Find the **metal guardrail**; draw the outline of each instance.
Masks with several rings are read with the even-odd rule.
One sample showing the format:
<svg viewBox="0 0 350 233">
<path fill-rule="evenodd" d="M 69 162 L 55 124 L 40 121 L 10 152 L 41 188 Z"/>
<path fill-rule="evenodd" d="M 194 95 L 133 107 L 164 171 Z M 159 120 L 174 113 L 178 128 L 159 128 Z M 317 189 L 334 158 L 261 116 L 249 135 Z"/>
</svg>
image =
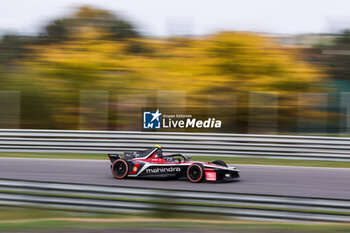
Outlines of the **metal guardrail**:
<svg viewBox="0 0 350 233">
<path fill-rule="evenodd" d="M 155 144 L 159 144 L 163 146 L 165 152 L 172 153 L 176 152 L 188 155 L 213 156 L 271 158 L 321 160 L 336 161 L 350 161 L 350 138 L 342 137 L 289 136 L 269 135 L 194 133 L 135 132 L 129 131 L 85 131 L 63 130 L 20 130 L 0 129 L 0 152 L 37 152 L 82 153 L 120 153 L 126 151 L 142 150 Z"/>
<path fill-rule="evenodd" d="M 262 220 L 332 221 L 337 222 L 350 222 L 350 200 L 340 199 L 307 198 L 301 197 L 232 193 L 158 189 L 93 185 L 65 183 L 40 182 L 34 181 L 0 179 L 0 206 L 6 206 L 37 207 L 62 210 L 108 213 L 176 213 L 201 214 L 221 216 L 227 218 Z"/>
</svg>

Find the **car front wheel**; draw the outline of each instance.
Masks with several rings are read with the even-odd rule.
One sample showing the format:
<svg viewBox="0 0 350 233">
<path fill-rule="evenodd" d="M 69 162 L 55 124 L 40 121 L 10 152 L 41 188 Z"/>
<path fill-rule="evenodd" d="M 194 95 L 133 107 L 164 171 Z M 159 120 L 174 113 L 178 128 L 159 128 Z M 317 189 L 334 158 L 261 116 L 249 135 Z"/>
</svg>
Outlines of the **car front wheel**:
<svg viewBox="0 0 350 233">
<path fill-rule="evenodd" d="M 189 166 L 187 170 L 187 177 L 191 182 L 196 183 L 202 182 L 205 178 L 204 167 L 203 165 L 198 163 L 194 163 Z"/>
</svg>

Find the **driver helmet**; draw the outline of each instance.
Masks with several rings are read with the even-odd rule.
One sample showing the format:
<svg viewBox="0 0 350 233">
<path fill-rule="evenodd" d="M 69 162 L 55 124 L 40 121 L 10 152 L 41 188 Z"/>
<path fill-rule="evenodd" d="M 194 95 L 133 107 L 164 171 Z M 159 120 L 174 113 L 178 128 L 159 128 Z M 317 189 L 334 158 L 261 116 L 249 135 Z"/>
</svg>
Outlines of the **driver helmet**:
<svg viewBox="0 0 350 233">
<path fill-rule="evenodd" d="M 163 153 L 162 149 L 160 145 L 155 145 L 156 148 L 158 148 L 157 153 L 156 151 L 155 157 L 163 157 Z"/>
</svg>

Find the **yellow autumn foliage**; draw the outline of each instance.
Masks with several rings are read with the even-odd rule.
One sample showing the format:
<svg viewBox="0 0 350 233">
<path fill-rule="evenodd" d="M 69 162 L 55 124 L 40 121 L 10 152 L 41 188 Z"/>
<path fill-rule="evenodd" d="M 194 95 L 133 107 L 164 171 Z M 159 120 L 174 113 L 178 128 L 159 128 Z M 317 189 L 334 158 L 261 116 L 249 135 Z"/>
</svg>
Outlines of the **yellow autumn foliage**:
<svg viewBox="0 0 350 233">
<path fill-rule="evenodd" d="M 279 104 L 283 107 L 294 105 L 298 93 L 307 93 L 320 92 L 324 78 L 322 71 L 302 60 L 297 49 L 285 48 L 280 45 L 271 37 L 242 32 L 224 32 L 200 38 L 183 38 L 147 39 L 138 38 L 121 40 L 109 40 L 105 36 L 107 32 L 100 28 L 90 27 L 82 27 L 69 40 L 58 43 L 37 45 L 31 47 L 31 53 L 27 57 L 32 58 L 18 61 L 25 78 L 20 77 L 33 88 L 51 93 L 51 99 L 67 99 L 77 98 L 79 90 L 102 90 L 131 95 L 137 98 L 144 98 L 148 96 L 154 96 L 157 91 L 180 91 L 185 93 L 187 107 L 208 107 L 208 98 L 214 100 L 218 105 L 229 106 L 233 100 L 233 96 L 245 95 L 249 92 L 272 92 L 284 95 Z M 56 110 L 57 119 L 66 119 L 63 121 L 71 121 L 68 115 L 78 115 L 78 106 L 73 110 L 71 106 L 60 113 L 60 106 Z M 246 107 L 248 103 L 248 97 L 240 97 L 235 106 Z M 306 100 L 302 105 L 309 105 Z"/>
</svg>

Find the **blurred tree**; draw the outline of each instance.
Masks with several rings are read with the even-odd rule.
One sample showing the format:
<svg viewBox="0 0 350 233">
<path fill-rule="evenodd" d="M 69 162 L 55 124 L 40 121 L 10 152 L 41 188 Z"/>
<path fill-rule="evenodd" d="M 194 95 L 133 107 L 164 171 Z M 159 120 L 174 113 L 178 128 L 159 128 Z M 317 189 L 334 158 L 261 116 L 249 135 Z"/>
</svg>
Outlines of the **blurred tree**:
<svg viewBox="0 0 350 233">
<path fill-rule="evenodd" d="M 36 37 L 34 36 L 27 36 L 11 34 L 6 34 L 1 37 L 0 42 L 0 65 L 9 65 L 16 59 L 18 59 L 23 58 L 28 51 L 27 46 L 32 44 L 36 42 Z"/>
<path fill-rule="evenodd" d="M 286 109 L 285 114 L 280 116 L 286 124 L 295 117 L 297 106 L 294 101 L 299 101 L 296 94 L 301 93 L 319 92 L 322 78 L 321 72 L 299 59 L 297 51 L 284 49 L 267 38 L 253 34 L 227 32 L 199 39 L 174 38 L 169 40 L 158 40 L 130 39 L 121 41 L 107 40 L 105 35 L 109 33 L 105 28 L 84 27 L 77 33 L 69 37 L 67 41 L 55 44 L 31 46 L 32 58 L 21 62 L 22 67 L 27 67 L 24 71 L 30 82 L 39 85 L 41 90 L 50 91 L 52 99 L 61 99 L 61 107 L 56 106 L 55 115 L 58 125 L 64 125 L 68 128 L 74 128 L 79 116 L 79 90 L 108 90 L 126 94 L 131 94 L 137 97 L 143 94 L 155 93 L 159 90 L 173 90 L 186 92 L 188 107 L 193 108 L 207 106 L 208 94 L 214 95 L 218 103 L 215 107 L 231 105 L 233 95 L 238 96 L 238 125 L 247 125 L 249 100 L 247 93 L 252 91 L 275 92 L 285 95 L 280 104 Z M 141 53 L 130 51 L 130 45 L 139 43 L 149 49 Z M 310 100 L 305 100 L 304 106 L 311 104 Z M 268 114 L 261 117 L 269 118 Z"/>
<path fill-rule="evenodd" d="M 350 46 L 350 30 L 345 30 L 335 41 L 335 46 L 337 46 L 345 48 L 349 48 Z"/>
<path fill-rule="evenodd" d="M 277 92 L 283 95 L 279 100 L 282 107 L 280 121 L 286 124 L 295 118 L 299 93 L 321 92 L 322 71 L 302 60 L 298 50 L 281 47 L 270 38 L 250 33 L 232 32 L 225 32 L 201 38 L 169 38 L 161 40 L 141 38 L 130 24 L 107 11 L 82 6 L 73 16 L 55 21 L 46 27 L 44 35 L 46 42 L 27 46 L 28 51 L 23 59 L 17 60 L 16 64 L 19 68 L 10 75 L 11 88 L 35 92 L 39 90 L 41 94 L 28 98 L 48 100 L 42 105 L 50 109 L 44 113 L 50 120 L 49 125 L 53 125 L 57 128 L 76 129 L 80 113 L 79 90 L 106 90 L 112 93 L 125 94 L 132 98 L 142 98 L 155 99 L 158 90 L 180 91 L 186 93 L 186 106 L 196 115 L 196 107 L 207 108 L 209 97 L 215 104 L 217 114 L 226 117 L 225 130 L 233 131 L 233 118 L 225 109 L 220 114 L 220 107 L 232 106 L 233 96 L 237 96 L 238 118 L 238 125 L 247 125 L 249 99 L 247 93 L 251 91 Z M 121 123 L 128 125 L 139 124 L 128 118 Z M 305 98 L 303 105 L 308 106 L 313 103 Z M 268 114 L 261 117 L 269 118 Z M 40 114 L 37 119 L 41 121 Z M 31 119 L 36 119 L 32 114 Z"/>
<path fill-rule="evenodd" d="M 350 80 L 350 30 L 345 30 L 344 32 L 337 37 L 333 45 L 328 47 L 329 48 L 323 48 L 328 50 L 328 54 L 325 58 L 326 62 L 328 63 L 329 69 L 328 69 L 331 76 L 335 79 L 337 79 Z"/>
<path fill-rule="evenodd" d="M 290 49 L 286 49 L 275 43 L 270 38 L 247 33 L 226 32 L 210 37 L 206 40 L 201 42 L 202 51 L 205 55 L 206 59 L 202 65 L 207 68 L 207 74 L 212 76 L 214 82 L 221 81 L 207 91 L 214 90 L 219 91 L 222 93 L 236 91 L 275 91 L 285 93 L 312 92 L 319 90 L 317 87 L 320 82 L 322 76 L 320 70 L 302 61 L 301 57 L 297 50 Z"/>
<path fill-rule="evenodd" d="M 46 26 L 44 31 L 41 36 L 46 40 L 49 42 L 58 42 L 63 41 L 68 39 L 69 32 L 69 28 L 68 25 L 70 24 L 70 20 L 68 19 L 56 19 L 58 20 L 54 20 L 53 22 Z"/>
<path fill-rule="evenodd" d="M 89 6 L 85 6 L 79 8 L 74 14 L 65 18 L 55 20 L 51 23 L 45 27 L 45 29 L 42 33 L 42 38 L 46 41 L 55 43 L 60 41 L 64 41 L 75 34 L 80 32 L 81 28 L 87 27 L 102 28 L 106 32 L 105 39 L 116 40 L 131 38 L 135 38 L 139 37 L 139 33 L 135 29 L 133 25 L 127 21 L 120 18 L 108 11 L 90 7 Z"/>
<path fill-rule="evenodd" d="M 118 55 L 118 44 L 111 45 L 111 41 L 120 41 L 135 38 L 135 42 L 130 42 L 123 50 L 135 53 L 142 53 L 147 50 L 141 41 L 137 41 L 139 34 L 130 23 L 107 11 L 89 7 L 81 7 L 73 14 L 65 18 L 55 20 L 46 27 L 39 37 L 33 36 L 5 35 L 0 42 L 0 84 L 3 89 L 15 89 L 22 90 L 22 115 L 22 127 L 49 128 L 53 125 L 57 128 L 76 128 L 79 108 L 79 89 L 95 89 L 100 76 L 107 77 L 117 72 L 117 63 L 110 63 L 111 59 L 103 56 L 107 52 L 104 50 L 111 50 L 109 56 Z M 17 68 L 5 71 L 1 64 L 11 64 Z M 39 120 L 45 115 L 45 121 Z M 97 51 L 101 49 L 101 54 Z"/>
<path fill-rule="evenodd" d="M 279 109 L 271 111 L 278 112 L 278 124 L 284 128 L 297 118 L 299 104 L 305 107 L 305 114 L 312 116 L 322 116 L 320 112 L 310 110 L 310 106 L 314 105 L 318 98 L 300 99 L 298 95 L 302 93 L 316 93 L 324 91 L 323 86 L 325 82 L 324 71 L 317 67 L 306 63 L 298 50 L 294 49 L 287 49 L 274 42 L 271 38 L 257 35 L 252 33 L 232 32 L 225 32 L 195 40 L 172 41 L 172 45 L 167 45 L 160 51 L 164 52 L 154 64 L 162 67 L 156 72 L 146 72 L 155 77 L 163 75 L 159 80 L 163 83 L 169 84 L 168 89 L 186 90 L 188 98 L 196 102 L 187 101 L 194 106 L 202 106 L 207 104 L 207 96 L 210 95 L 211 100 L 216 102 L 214 109 L 222 106 L 224 111 L 226 106 L 232 106 L 233 96 L 236 96 L 236 103 L 237 113 L 236 122 L 232 121 L 233 117 L 226 123 L 226 127 L 242 126 L 238 131 L 245 132 L 249 117 L 249 92 L 271 92 L 279 94 Z M 270 114 L 261 114 L 262 121 L 268 122 Z M 275 108 L 278 106 L 270 106 L 266 102 L 265 108 Z M 215 110 L 216 114 L 220 115 L 219 110 Z"/>
</svg>

